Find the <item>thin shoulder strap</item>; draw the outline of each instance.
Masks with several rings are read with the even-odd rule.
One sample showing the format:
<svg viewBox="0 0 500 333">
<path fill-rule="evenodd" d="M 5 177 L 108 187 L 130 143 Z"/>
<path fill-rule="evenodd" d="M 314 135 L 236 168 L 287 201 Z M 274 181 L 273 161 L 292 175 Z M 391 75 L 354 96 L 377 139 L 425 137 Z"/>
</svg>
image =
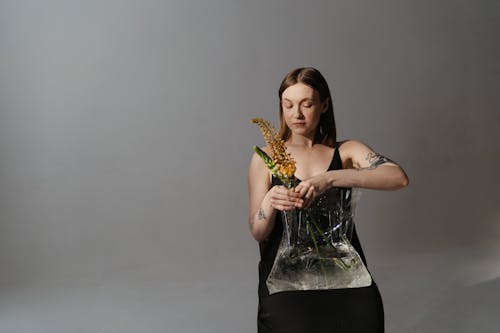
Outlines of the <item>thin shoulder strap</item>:
<svg viewBox="0 0 500 333">
<path fill-rule="evenodd" d="M 342 162 L 339 151 L 339 145 L 337 144 L 335 149 L 333 161 L 333 169 L 335 170 L 344 168 L 342 166 Z"/>
</svg>

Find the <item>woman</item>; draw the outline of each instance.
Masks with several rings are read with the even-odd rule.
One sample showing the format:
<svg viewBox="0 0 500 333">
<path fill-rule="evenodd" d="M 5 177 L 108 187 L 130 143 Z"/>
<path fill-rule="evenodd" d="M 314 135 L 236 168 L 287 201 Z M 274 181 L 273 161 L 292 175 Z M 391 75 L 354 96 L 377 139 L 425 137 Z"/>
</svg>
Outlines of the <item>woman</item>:
<svg viewBox="0 0 500 333">
<path fill-rule="evenodd" d="M 352 187 L 385 190 L 395 190 L 408 186 L 408 178 L 402 168 L 387 158 L 375 152 L 367 145 L 357 140 L 336 141 L 336 132 L 331 95 L 326 81 L 318 70 L 309 67 L 294 69 L 284 77 L 279 90 L 280 110 L 280 135 L 296 163 L 295 175 L 301 182 L 293 189 L 288 189 L 271 174 L 257 153 L 252 156 L 248 176 L 249 198 L 249 223 L 251 234 L 259 243 L 261 259 L 259 263 L 259 281 L 258 332 L 286 332 L 290 333 L 321 332 L 384 332 L 384 316 L 382 300 L 376 283 L 372 280 L 372 284 L 366 287 L 323 290 L 285 291 L 270 295 L 265 282 L 273 264 L 282 234 L 281 211 L 308 207 L 321 194 L 330 187 Z M 365 258 L 354 226 L 351 242 L 367 267 Z M 265 152 L 270 154 L 268 147 L 262 147 Z"/>
</svg>

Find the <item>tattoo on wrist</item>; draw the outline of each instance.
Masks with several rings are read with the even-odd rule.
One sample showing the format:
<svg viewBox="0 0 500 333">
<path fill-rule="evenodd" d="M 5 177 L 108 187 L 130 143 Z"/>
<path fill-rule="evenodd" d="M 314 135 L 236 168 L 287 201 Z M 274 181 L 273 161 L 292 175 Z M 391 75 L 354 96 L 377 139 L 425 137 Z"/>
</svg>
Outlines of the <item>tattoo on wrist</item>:
<svg viewBox="0 0 500 333">
<path fill-rule="evenodd" d="M 378 166 L 387 162 L 394 163 L 393 161 L 388 158 L 384 156 L 374 152 L 369 152 L 371 153 L 368 153 L 365 159 L 371 164 L 367 167 L 359 168 L 354 169 L 358 171 L 365 170 L 369 170 L 377 168 Z"/>
<path fill-rule="evenodd" d="M 253 227 L 256 221 L 256 217 L 257 218 L 260 220 L 265 220 L 266 218 L 264 211 L 261 207 L 258 211 L 255 217 L 255 214 L 250 222 L 250 229 L 253 229 Z"/>
<path fill-rule="evenodd" d="M 258 212 L 258 216 L 259 220 L 265 220 L 266 218 L 264 211 L 261 207 Z"/>
</svg>

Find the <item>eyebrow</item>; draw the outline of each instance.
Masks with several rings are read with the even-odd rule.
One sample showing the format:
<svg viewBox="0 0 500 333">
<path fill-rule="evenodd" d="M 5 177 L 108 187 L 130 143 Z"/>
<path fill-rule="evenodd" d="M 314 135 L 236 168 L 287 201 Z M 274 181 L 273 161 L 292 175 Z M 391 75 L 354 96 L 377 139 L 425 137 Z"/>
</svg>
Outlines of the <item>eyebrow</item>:
<svg viewBox="0 0 500 333">
<path fill-rule="evenodd" d="M 307 98 L 304 98 L 298 102 L 301 102 L 305 100 L 313 100 L 313 98 L 309 97 L 305 97 Z M 283 100 L 286 100 L 291 102 L 293 101 L 287 98 L 283 98 Z"/>
</svg>

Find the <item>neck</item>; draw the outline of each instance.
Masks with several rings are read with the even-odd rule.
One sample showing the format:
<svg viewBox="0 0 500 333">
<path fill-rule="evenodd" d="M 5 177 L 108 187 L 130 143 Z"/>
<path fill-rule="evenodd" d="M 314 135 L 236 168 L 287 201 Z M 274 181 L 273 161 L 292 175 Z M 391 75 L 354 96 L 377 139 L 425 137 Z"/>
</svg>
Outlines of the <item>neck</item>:
<svg viewBox="0 0 500 333">
<path fill-rule="evenodd" d="M 308 148 L 312 148 L 313 144 L 314 141 L 312 136 L 306 136 L 294 135 L 292 134 L 288 141 L 288 142 L 290 145 L 301 146 Z"/>
</svg>

